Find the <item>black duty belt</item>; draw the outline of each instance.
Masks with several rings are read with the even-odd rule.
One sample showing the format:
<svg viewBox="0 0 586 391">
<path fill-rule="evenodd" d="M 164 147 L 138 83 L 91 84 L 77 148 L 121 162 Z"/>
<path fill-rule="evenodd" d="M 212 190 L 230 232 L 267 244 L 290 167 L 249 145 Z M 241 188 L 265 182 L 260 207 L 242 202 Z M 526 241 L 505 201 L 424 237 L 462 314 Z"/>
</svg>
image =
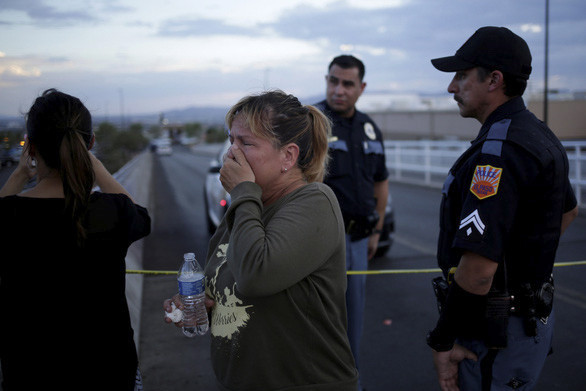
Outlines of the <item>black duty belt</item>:
<svg viewBox="0 0 586 391">
<path fill-rule="evenodd" d="M 345 214 L 343 215 L 345 227 L 346 234 L 350 235 L 352 241 L 360 240 L 367 237 L 371 235 L 379 219 L 379 214 L 375 211 L 369 216 L 352 216 Z"/>
</svg>

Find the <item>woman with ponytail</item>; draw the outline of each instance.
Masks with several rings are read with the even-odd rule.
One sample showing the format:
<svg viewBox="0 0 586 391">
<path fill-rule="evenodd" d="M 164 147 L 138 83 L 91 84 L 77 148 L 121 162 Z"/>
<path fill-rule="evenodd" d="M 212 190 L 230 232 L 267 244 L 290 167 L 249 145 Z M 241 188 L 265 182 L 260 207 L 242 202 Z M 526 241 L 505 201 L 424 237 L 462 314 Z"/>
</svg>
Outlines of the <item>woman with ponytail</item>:
<svg viewBox="0 0 586 391">
<path fill-rule="evenodd" d="M 50 89 L 37 98 L 26 116 L 26 140 L 19 164 L 0 191 L 0 236 L 4 244 L 0 257 L 0 359 L 2 367 L 2 387 L 3 391 L 39 389 L 78 390 L 135 390 L 141 387 L 137 356 L 125 293 L 125 255 L 131 243 L 149 234 L 150 220 L 147 210 L 133 202 L 129 193 L 114 179 L 90 150 L 95 142 L 90 113 L 78 98 Z M 22 191 L 31 179 L 36 179 L 32 188 Z M 100 187 L 101 192 L 91 192 L 95 185 Z"/>
<path fill-rule="evenodd" d="M 288 390 L 357 391 L 357 373 L 347 337 L 345 295 L 346 279 L 344 225 L 337 200 L 331 189 L 322 183 L 328 160 L 329 121 L 317 108 L 302 105 L 297 98 L 279 91 L 271 91 L 255 96 L 244 97 L 226 115 L 232 145 L 225 157 L 219 176 L 223 186 L 231 195 L 231 205 L 210 242 L 205 270 L 206 278 L 207 305 L 211 310 L 212 363 L 220 390 Z M 181 308 L 180 300 L 176 296 L 162 304 L 167 312 L 172 312 L 172 303 Z"/>
</svg>

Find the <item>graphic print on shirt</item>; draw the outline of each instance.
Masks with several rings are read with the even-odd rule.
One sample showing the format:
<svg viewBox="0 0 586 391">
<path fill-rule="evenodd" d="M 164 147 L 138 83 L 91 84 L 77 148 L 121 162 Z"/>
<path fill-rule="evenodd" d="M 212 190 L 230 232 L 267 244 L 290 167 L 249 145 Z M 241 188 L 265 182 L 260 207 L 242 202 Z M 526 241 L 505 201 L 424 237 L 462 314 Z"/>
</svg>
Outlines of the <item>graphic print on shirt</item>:
<svg viewBox="0 0 586 391">
<path fill-rule="evenodd" d="M 477 198 L 481 200 L 497 194 L 502 172 L 502 168 L 498 168 L 488 165 L 482 165 L 484 166 L 476 165 L 475 172 L 471 183 L 470 190 Z"/>
<path fill-rule="evenodd" d="M 247 323 L 250 318 L 250 312 L 251 305 L 247 306 L 242 306 L 242 301 L 235 295 L 236 287 L 236 281 L 232 287 L 224 287 L 223 293 L 217 290 L 212 291 L 212 296 L 215 301 L 215 306 L 212 312 L 211 327 L 211 334 L 215 337 L 224 337 L 230 339 L 244 327 L 246 327 Z M 228 243 L 217 246 L 219 250 L 216 254 L 216 257 L 221 258 L 221 262 L 217 266 L 215 275 L 210 282 L 210 286 L 217 287 L 217 281 L 220 269 L 227 263 L 227 257 Z"/>
</svg>

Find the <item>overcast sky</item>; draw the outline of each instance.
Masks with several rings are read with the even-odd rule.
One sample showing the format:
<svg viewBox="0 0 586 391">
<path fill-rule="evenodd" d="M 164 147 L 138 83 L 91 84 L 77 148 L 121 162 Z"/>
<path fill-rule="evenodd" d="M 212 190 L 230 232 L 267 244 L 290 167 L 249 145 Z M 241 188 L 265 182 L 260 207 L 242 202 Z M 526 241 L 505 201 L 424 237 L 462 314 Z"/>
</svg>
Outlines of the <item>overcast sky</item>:
<svg viewBox="0 0 586 391">
<path fill-rule="evenodd" d="M 545 0 L 281 0 L 101 0 L 0 0 L 0 115 L 15 115 L 27 111 L 33 101 L 44 89 L 54 87 L 81 98 L 95 115 L 156 113 L 191 106 L 230 106 L 242 96 L 259 92 L 266 88 L 278 88 L 302 98 L 323 95 L 328 64 L 333 57 L 342 53 L 354 54 L 365 62 L 367 91 L 437 94 L 443 93 L 452 75 L 434 70 L 429 59 L 453 54 L 477 28 L 488 25 L 505 26 L 525 38 L 533 52 L 533 70 L 528 91 L 535 92 L 543 88 L 545 43 Z M 550 0 L 550 88 L 586 91 L 586 0 Z"/>
</svg>

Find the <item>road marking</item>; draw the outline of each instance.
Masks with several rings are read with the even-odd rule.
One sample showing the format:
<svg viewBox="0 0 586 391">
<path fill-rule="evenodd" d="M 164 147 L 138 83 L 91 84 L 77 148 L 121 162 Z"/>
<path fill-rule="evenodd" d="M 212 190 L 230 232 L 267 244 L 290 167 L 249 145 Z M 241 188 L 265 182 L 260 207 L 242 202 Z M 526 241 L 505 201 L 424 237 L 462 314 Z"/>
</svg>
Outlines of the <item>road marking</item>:
<svg viewBox="0 0 586 391">
<path fill-rule="evenodd" d="M 565 287 L 561 289 L 559 287 L 555 287 L 554 302 L 556 300 L 560 300 L 562 301 L 580 308 L 586 310 L 586 296 L 582 293 Z"/>
<path fill-rule="evenodd" d="M 425 255 L 436 256 L 436 252 L 437 250 L 435 246 L 432 246 L 421 244 L 416 243 L 399 235 L 395 234 L 394 233 L 393 238 L 394 241 L 421 253 Z"/>
</svg>

